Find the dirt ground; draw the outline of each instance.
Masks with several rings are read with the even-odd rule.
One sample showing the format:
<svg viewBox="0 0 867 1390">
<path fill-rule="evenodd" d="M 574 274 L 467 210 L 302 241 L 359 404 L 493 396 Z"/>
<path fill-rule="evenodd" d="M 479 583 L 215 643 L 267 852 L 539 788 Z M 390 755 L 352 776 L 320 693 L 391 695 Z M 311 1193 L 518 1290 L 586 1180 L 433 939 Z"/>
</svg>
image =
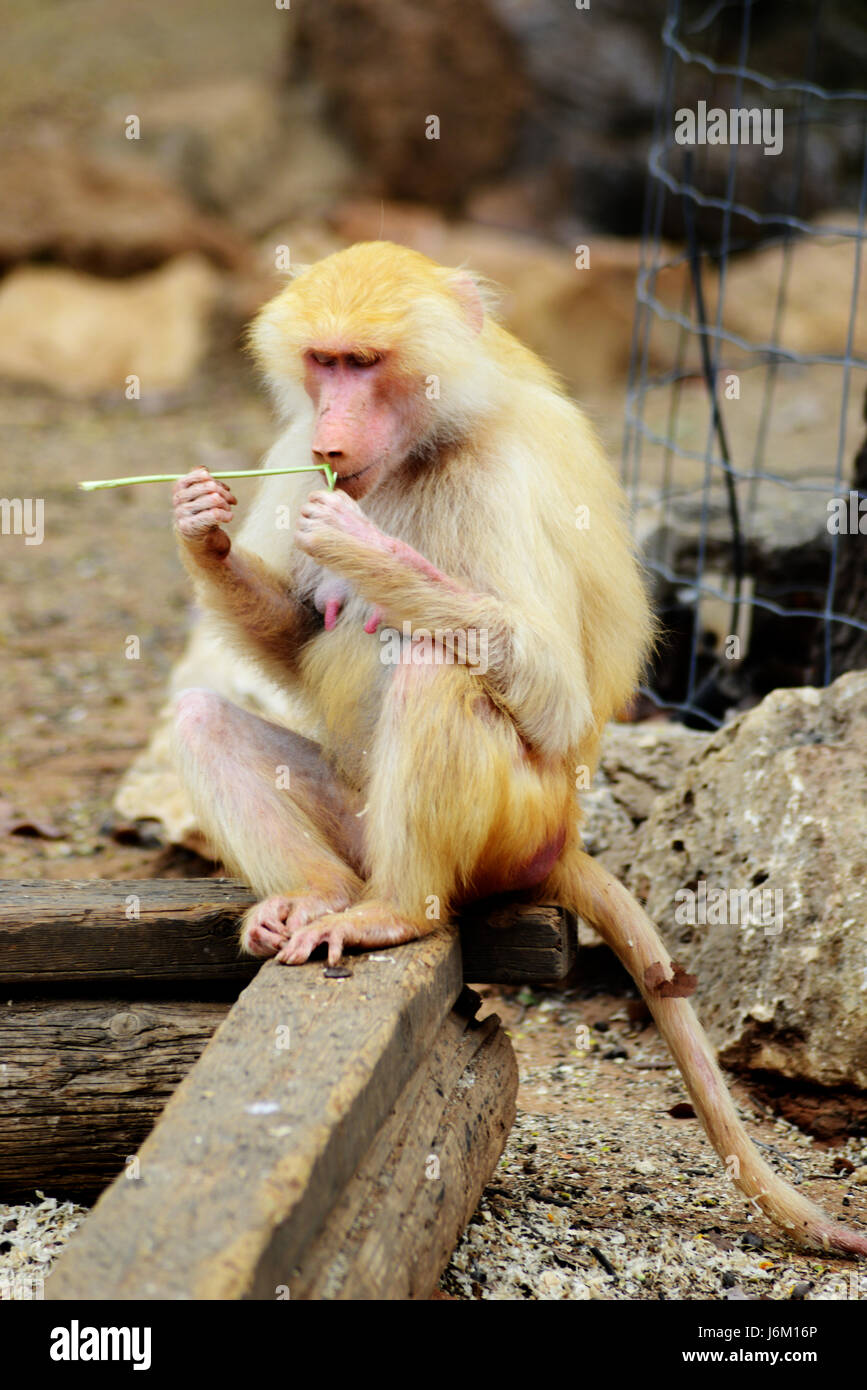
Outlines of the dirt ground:
<svg viewBox="0 0 867 1390">
<path fill-rule="evenodd" d="M 576 990 L 486 991 L 485 1010 L 497 1011 L 507 1024 L 519 1061 L 518 1118 L 498 1170 L 444 1276 L 442 1289 L 457 1297 L 575 1299 L 843 1299 L 867 1296 L 867 1280 L 852 1263 L 798 1252 L 735 1191 L 690 1111 L 683 1083 L 652 1023 L 632 1020 L 636 1002 L 603 975 L 594 981 L 595 966 L 589 961 L 578 970 L 587 977 Z M 867 1192 L 838 1173 L 841 1157 L 863 1166 L 867 1153 L 863 1140 L 830 1150 L 767 1111 L 737 1080 L 731 1086 L 748 1131 L 777 1170 L 845 1221 L 867 1220 Z M 587 956 L 609 957 L 602 947 Z"/>
<path fill-rule="evenodd" d="M 215 359 L 187 396 L 146 414 L 143 401 L 104 405 L 62 401 L 33 391 L 0 387 L 1 494 L 45 499 L 45 540 L 29 547 L 22 536 L 0 536 L 0 585 L 5 596 L 0 623 L 2 650 L 0 797 L 5 824 L 37 820 L 56 839 L 4 834 L 0 843 L 0 871 L 4 877 L 72 878 L 142 876 L 175 871 L 158 850 L 123 847 L 102 832 L 119 775 L 147 739 L 150 723 L 162 700 L 167 674 L 184 645 L 190 592 L 175 552 L 170 516 L 170 485 L 155 485 L 86 494 L 75 489 L 78 479 L 165 472 L 184 472 L 223 451 L 240 467 L 256 466 L 273 430 L 267 404 L 239 359 Z M 128 638 L 139 637 L 140 657 L 130 660 Z"/>
<path fill-rule="evenodd" d="M 0 537 L 2 664 L 0 775 L 0 876 L 7 878 L 144 877 L 202 871 L 201 863 L 155 848 L 117 844 L 109 832 L 111 801 L 120 773 L 145 740 L 188 624 L 188 589 L 171 539 L 168 484 L 86 495 L 75 490 L 77 479 L 186 469 L 222 450 L 243 466 L 253 466 L 270 440 L 269 405 L 236 355 L 218 354 L 187 395 L 144 414 L 140 403 L 69 403 L 28 390 L 0 388 L 0 495 L 45 498 L 45 542 L 28 547 L 21 536 Z M 444 1276 L 441 1296 L 457 1298 L 789 1298 L 796 1286 L 810 1286 L 809 1298 L 867 1296 L 847 1262 L 795 1254 L 761 1217 L 754 1218 L 725 1179 L 695 1120 L 669 1113 L 685 1097 L 682 1084 L 652 1026 L 629 1021 L 627 997 L 610 980 L 576 990 L 485 992 L 485 1009 L 499 1011 L 511 1034 L 520 1065 L 519 1118 L 497 1173 Z M 842 1153 L 857 1167 L 867 1162 L 864 1143 L 830 1151 L 767 1114 L 735 1085 L 751 1134 L 770 1147 L 770 1159 L 840 1216 L 867 1221 L 867 1193 L 834 1169 Z M 81 1218 L 80 1211 L 0 1208 L 0 1271 L 40 1270 Z M 140 637 L 141 656 L 133 661 L 124 654 L 129 636 Z M 591 1027 L 590 1042 L 575 1033 L 580 1023 Z"/>
</svg>

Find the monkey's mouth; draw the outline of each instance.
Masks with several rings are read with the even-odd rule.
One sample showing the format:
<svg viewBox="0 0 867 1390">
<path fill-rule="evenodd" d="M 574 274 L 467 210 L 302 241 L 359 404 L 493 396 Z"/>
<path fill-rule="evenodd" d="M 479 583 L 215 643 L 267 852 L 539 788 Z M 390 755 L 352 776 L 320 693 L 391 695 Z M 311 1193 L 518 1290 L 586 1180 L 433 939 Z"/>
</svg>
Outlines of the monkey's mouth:
<svg viewBox="0 0 867 1390">
<path fill-rule="evenodd" d="M 354 473 L 343 475 L 336 474 L 336 486 L 344 482 L 357 479 L 368 473 L 371 469 L 375 467 L 375 462 Z"/>
</svg>

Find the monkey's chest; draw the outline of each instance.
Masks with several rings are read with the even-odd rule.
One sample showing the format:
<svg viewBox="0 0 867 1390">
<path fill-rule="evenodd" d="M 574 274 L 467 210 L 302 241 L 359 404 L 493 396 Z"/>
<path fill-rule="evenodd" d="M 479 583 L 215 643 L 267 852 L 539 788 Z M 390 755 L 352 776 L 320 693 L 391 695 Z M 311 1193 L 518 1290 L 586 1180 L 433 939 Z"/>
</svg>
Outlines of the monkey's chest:
<svg viewBox="0 0 867 1390">
<path fill-rule="evenodd" d="M 365 784 L 382 703 L 391 678 L 392 668 L 383 658 L 383 643 L 379 632 L 365 632 L 365 624 L 371 613 L 370 605 L 351 594 L 330 629 L 325 628 L 306 645 L 302 660 L 302 680 L 319 716 L 323 747 L 349 782 L 360 787 Z"/>
</svg>

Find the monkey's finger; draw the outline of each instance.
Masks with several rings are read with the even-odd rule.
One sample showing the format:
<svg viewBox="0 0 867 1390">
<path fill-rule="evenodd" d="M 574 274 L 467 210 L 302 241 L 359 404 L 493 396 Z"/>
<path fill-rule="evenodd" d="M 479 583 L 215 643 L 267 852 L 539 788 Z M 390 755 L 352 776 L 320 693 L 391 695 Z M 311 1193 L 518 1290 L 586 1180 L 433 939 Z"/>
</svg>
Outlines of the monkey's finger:
<svg viewBox="0 0 867 1390">
<path fill-rule="evenodd" d="M 195 516 L 180 516 L 176 518 L 176 528 L 182 537 L 187 540 L 193 540 L 214 535 L 219 532 L 224 537 L 228 548 L 228 538 L 225 533 L 220 531 L 220 524 L 229 522 L 232 518 L 230 514 L 215 511 L 211 513 L 201 513 Z"/>
<path fill-rule="evenodd" d="M 307 500 L 301 507 L 301 514 L 311 515 L 331 514 L 343 511 L 360 510 L 354 502 L 342 493 L 338 492 L 317 491 L 310 494 Z"/>
<path fill-rule="evenodd" d="M 311 553 L 318 549 L 317 543 L 322 537 L 322 530 L 314 526 L 301 527 L 300 523 L 295 532 L 295 543 L 297 547 L 303 551 Z"/>
<path fill-rule="evenodd" d="M 321 520 L 329 516 L 329 509 L 308 501 L 301 508 L 299 512 L 299 519 L 303 519 L 308 521 Z"/>
<path fill-rule="evenodd" d="M 257 957 L 266 958 L 275 955 L 281 947 L 283 939 L 279 934 L 270 930 L 261 923 L 255 923 L 249 928 L 245 936 L 244 946 L 247 951 Z"/>
<path fill-rule="evenodd" d="M 227 487 L 218 480 L 213 480 L 206 481 L 197 481 L 188 485 L 177 484 L 174 494 L 175 502 L 191 500 L 201 496 L 216 495 L 229 500 L 235 501 L 234 496 Z"/>
<path fill-rule="evenodd" d="M 220 479 L 212 478 L 204 483 L 205 488 L 211 491 L 217 491 L 222 495 L 235 501 L 237 501 L 229 485 Z M 199 483 L 192 486 L 196 493 L 201 488 L 203 484 Z"/>
<path fill-rule="evenodd" d="M 338 510 L 358 512 L 362 511 L 359 502 L 349 496 L 345 492 L 338 490 L 317 489 L 308 495 L 308 502 L 316 502 L 326 506 L 333 510 Z"/>
<path fill-rule="evenodd" d="M 322 914 L 325 909 L 324 906 L 316 908 L 307 903 L 302 903 L 291 910 L 284 925 L 280 929 L 284 939 L 299 932 Z"/>
<path fill-rule="evenodd" d="M 192 471 L 176 481 L 173 486 L 173 491 L 182 490 L 197 483 L 215 483 L 207 469 L 200 467 Z"/>
<path fill-rule="evenodd" d="M 214 493 L 207 493 L 200 497 L 182 501 L 176 504 L 176 511 L 186 515 L 192 515 L 212 509 L 221 509 L 231 520 L 232 514 L 226 499 Z"/>
<path fill-rule="evenodd" d="M 276 935 L 282 944 L 288 934 L 286 922 L 277 904 L 271 903 L 259 904 L 258 920 L 266 930 Z"/>
<path fill-rule="evenodd" d="M 314 931 L 303 931 L 297 933 L 288 940 L 284 940 L 276 956 L 278 962 L 288 965 L 296 965 L 305 963 L 309 958 L 312 952 L 320 942 L 318 933 Z"/>
<path fill-rule="evenodd" d="M 332 929 L 328 935 L 328 966 L 331 967 L 338 965 L 342 959 L 343 951 L 343 933 L 338 929 Z"/>
<path fill-rule="evenodd" d="M 305 963 L 317 947 L 324 943 L 328 943 L 328 965 L 337 964 L 341 958 L 344 932 L 340 926 L 326 924 L 329 916 L 333 922 L 337 914 L 327 914 L 307 928 L 296 932 L 290 939 L 284 942 L 277 954 L 277 959 L 282 963 L 290 965 Z"/>
<path fill-rule="evenodd" d="M 221 479 L 212 479 L 213 487 L 217 489 L 223 496 L 233 504 L 236 504 L 237 500 L 230 486 Z"/>
<path fill-rule="evenodd" d="M 326 530 L 337 532 L 343 532 L 346 528 L 341 517 L 324 511 L 320 512 L 312 511 L 299 513 L 297 525 L 298 530 L 310 535 Z"/>
<path fill-rule="evenodd" d="M 223 524 L 229 524 L 232 520 L 232 514 L 227 510 L 218 508 L 207 511 L 189 514 L 181 512 L 176 515 L 176 524 L 183 534 L 197 535 L 216 528 Z"/>
</svg>

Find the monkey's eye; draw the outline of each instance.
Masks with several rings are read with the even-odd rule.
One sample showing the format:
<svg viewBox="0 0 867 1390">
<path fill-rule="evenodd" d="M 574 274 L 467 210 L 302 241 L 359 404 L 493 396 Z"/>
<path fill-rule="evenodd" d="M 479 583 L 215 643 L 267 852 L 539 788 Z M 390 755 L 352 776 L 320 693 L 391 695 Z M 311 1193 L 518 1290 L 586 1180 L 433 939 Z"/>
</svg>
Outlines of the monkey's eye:
<svg viewBox="0 0 867 1390">
<path fill-rule="evenodd" d="M 374 351 L 363 351 L 349 354 L 347 358 L 348 364 L 357 369 L 364 369 L 373 367 L 382 360 L 382 354 Z"/>
<path fill-rule="evenodd" d="M 311 359 L 319 365 L 326 367 L 333 367 L 336 363 L 337 359 L 335 355 L 325 352 L 321 352 L 313 350 L 308 354 Z"/>
</svg>

